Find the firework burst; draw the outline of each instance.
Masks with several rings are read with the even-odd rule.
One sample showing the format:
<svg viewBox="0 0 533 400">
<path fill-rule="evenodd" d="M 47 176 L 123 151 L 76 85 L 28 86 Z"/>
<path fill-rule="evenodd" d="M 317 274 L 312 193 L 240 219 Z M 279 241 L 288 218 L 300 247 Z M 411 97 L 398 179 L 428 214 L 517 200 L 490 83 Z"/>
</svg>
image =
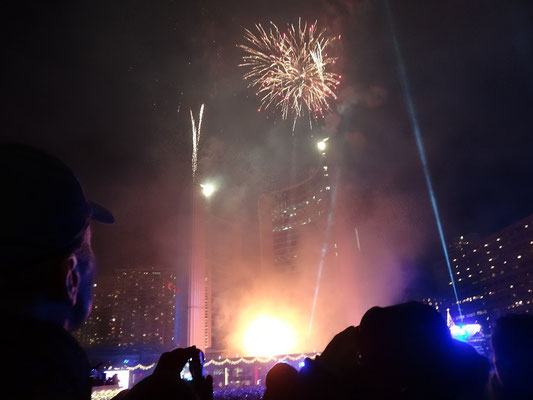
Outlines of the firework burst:
<svg viewBox="0 0 533 400">
<path fill-rule="evenodd" d="M 203 117 L 204 107 L 203 103 L 200 108 L 199 116 L 198 121 L 198 126 L 196 124 L 192 110 L 190 110 L 190 114 L 192 130 L 192 176 L 194 182 L 196 174 L 198 167 L 198 151 L 200 139 L 202 121 Z"/>
<path fill-rule="evenodd" d="M 316 21 L 313 25 L 303 24 L 299 19 L 297 27 L 291 24 L 286 32 L 283 32 L 271 21 L 268 31 L 260 24 L 256 24 L 257 34 L 253 33 L 246 28 L 244 38 L 248 43 L 244 45 L 239 45 L 246 53 L 240 66 L 248 69 L 243 78 L 250 81 L 248 86 L 256 89 L 256 95 L 260 97 L 261 104 L 258 111 L 273 106 L 280 110 L 283 119 L 293 118 L 293 131 L 297 119 L 307 114 L 312 128 L 312 122 L 324 117 L 330 110 L 329 102 L 337 98 L 335 91 L 340 82 L 341 76 L 329 70 L 336 62 L 338 58 L 329 56 L 325 51 L 338 38 L 326 36 L 325 30 L 318 31 Z"/>
</svg>

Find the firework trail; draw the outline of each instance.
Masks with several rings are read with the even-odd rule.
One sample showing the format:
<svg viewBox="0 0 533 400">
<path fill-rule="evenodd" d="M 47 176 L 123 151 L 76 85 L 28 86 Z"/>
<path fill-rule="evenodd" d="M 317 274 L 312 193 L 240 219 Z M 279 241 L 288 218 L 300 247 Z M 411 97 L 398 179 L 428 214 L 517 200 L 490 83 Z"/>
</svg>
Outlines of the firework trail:
<svg viewBox="0 0 533 400">
<path fill-rule="evenodd" d="M 249 69 L 244 75 L 244 80 L 250 80 L 248 87 L 255 87 L 256 95 L 260 97 L 261 104 L 258 111 L 272 106 L 280 110 L 283 119 L 293 118 L 293 131 L 297 119 L 307 113 L 311 129 L 312 122 L 324 117 L 330 110 L 329 102 L 337 98 L 335 91 L 340 82 L 341 76 L 329 70 L 336 62 L 338 58 L 328 56 L 325 51 L 338 37 L 327 37 L 324 30 L 318 31 L 316 21 L 308 27 L 307 23 L 302 24 L 300 18 L 296 27 L 292 24 L 288 26 L 287 32 L 282 33 L 274 23 L 270 21 L 270 28 L 266 31 L 261 24 L 256 24 L 257 35 L 246 28 L 244 38 L 248 43 L 244 45 L 237 45 L 246 52 L 240 66 Z"/>
<path fill-rule="evenodd" d="M 196 127 L 194 116 L 192 110 L 190 110 L 191 123 L 192 129 L 192 176 L 194 182 L 196 174 L 198 167 L 198 151 L 200 139 L 202 122 L 204 109 L 204 104 L 201 104 L 198 120 L 198 124 Z"/>
</svg>

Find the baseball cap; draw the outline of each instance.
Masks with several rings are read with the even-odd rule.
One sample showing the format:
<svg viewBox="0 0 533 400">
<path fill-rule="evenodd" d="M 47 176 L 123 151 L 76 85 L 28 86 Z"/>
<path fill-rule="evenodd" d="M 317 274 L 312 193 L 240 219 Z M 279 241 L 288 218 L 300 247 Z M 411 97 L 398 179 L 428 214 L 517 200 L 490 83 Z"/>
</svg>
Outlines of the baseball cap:
<svg viewBox="0 0 533 400">
<path fill-rule="evenodd" d="M 114 219 L 110 211 L 98 204 L 86 199 L 80 183 L 70 168 L 57 158 L 41 150 L 27 145 L 17 144 L 0 144 L 0 263 L 23 261 L 28 262 L 56 254 L 67 249 L 83 235 L 91 220 L 107 223 L 113 223 Z"/>
</svg>

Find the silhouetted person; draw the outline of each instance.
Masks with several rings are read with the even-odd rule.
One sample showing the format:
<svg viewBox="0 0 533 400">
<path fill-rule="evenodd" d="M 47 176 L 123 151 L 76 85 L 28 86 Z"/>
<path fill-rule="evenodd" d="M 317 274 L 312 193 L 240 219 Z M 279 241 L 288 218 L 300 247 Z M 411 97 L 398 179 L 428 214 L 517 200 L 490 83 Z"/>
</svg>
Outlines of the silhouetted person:
<svg viewBox="0 0 533 400">
<path fill-rule="evenodd" d="M 278 363 L 271 368 L 267 374 L 265 381 L 266 388 L 262 400 L 292 400 L 297 396 L 299 389 L 299 375 L 297 370 L 291 366 L 285 363 Z"/>
<path fill-rule="evenodd" d="M 119 385 L 119 379 L 117 374 L 114 374 L 109 380 L 109 385 Z"/>
<path fill-rule="evenodd" d="M 488 361 L 467 344 L 453 340 L 443 319 L 434 309 L 421 303 L 412 302 L 388 307 L 375 307 L 366 312 L 358 327 L 350 327 L 335 336 L 323 352 L 315 361 L 307 360 L 302 372 L 305 380 L 307 398 L 319 398 L 334 393 L 334 398 L 391 399 L 477 399 L 485 397 L 488 380 L 489 366 Z M 323 381 L 331 381 L 331 389 L 324 385 Z"/>
<path fill-rule="evenodd" d="M 106 209 L 86 200 L 80 184 L 70 169 L 59 160 L 39 150 L 24 145 L 4 144 L 0 147 L 0 269 L 1 276 L 0 301 L 4 339 L 2 345 L 2 376 L 13 375 L 11 371 L 16 371 L 15 380 L 2 386 L 2 397 L 12 399 L 91 399 L 90 368 L 85 353 L 70 333 L 81 325 L 90 314 L 95 263 L 91 243 L 91 221 L 113 223 L 113 216 Z M 198 357 L 198 349 L 191 347 L 163 354 L 152 376 L 141 382 L 139 390 L 133 391 L 131 398 L 188 398 L 185 394 L 191 392 L 205 400 L 212 397 L 212 381 L 197 375 L 192 389 L 179 379 L 179 373 L 189 358 Z M 121 396 L 128 399 L 129 392 Z M 150 394 L 159 392 L 159 397 Z"/>
<path fill-rule="evenodd" d="M 376 392 L 387 397 L 447 399 L 476 399 L 485 397 L 489 373 L 489 361 L 481 356 L 468 344 L 452 339 L 447 325 L 438 312 L 431 307 L 418 302 L 412 302 L 383 308 L 375 307 L 369 310 L 363 317 L 360 324 L 361 353 L 360 358 L 370 382 Z"/>
<path fill-rule="evenodd" d="M 79 182 L 67 166 L 57 159 L 31 147 L 20 145 L 0 145 L 0 184 L 2 192 L 0 199 L 0 267 L 3 275 L 0 292 L 2 309 L 5 320 L 3 324 L 9 338 L 3 344 L 6 363 L 12 371 L 22 371 L 16 378 L 25 381 L 10 385 L 5 389 L 17 391 L 9 398 L 90 398 L 89 366 L 83 350 L 68 332 L 77 329 L 88 316 L 91 308 L 93 279 L 95 268 L 94 257 L 91 245 L 91 233 L 90 222 L 94 220 L 109 223 L 113 222 L 113 217 L 107 210 L 86 200 Z"/>
<path fill-rule="evenodd" d="M 492 338 L 492 345 L 496 370 L 496 374 L 492 380 L 492 393 L 495 398 L 500 399 L 533 399 L 533 315 L 521 314 L 519 315 L 509 315 L 499 318 L 494 326 Z"/>
</svg>

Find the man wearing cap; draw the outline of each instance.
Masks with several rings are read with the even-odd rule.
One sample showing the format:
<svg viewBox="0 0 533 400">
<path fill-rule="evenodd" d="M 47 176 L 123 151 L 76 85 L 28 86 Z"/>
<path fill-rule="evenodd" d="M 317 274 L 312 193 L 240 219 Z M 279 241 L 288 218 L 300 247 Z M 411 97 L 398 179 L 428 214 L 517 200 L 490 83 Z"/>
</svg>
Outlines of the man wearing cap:
<svg viewBox="0 0 533 400">
<path fill-rule="evenodd" d="M 80 184 L 70 169 L 58 159 L 32 147 L 16 144 L 0 144 L 0 290 L 2 314 L 2 382 L 0 390 L 4 399 L 91 399 L 88 360 L 83 350 L 69 332 L 79 328 L 90 313 L 95 262 L 91 242 L 91 221 L 113 223 L 113 216 L 104 208 L 86 199 Z M 153 375 L 131 393 L 130 398 L 153 398 L 150 394 L 163 393 L 173 398 L 186 390 L 177 378 L 181 369 L 199 350 L 192 348 L 178 349 L 163 355 Z M 212 380 L 200 377 L 196 384 L 209 396 L 209 387 L 212 395 Z"/>
<path fill-rule="evenodd" d="M 28 146 L 8 144 L 0 146 L 0 263 L 2 274 L 0 292 L 4 323 L 4 358 L 2 367 L 11 379 L 1 386 L 16 398 L 90 398 L 89 365 L 84 352 L 69 332 L 75 330 L 85 321 L 91 310 L 93 278 L 95 266 L 91 242 L 90 222 L 94 220 L 112 224 L 113 216 L 104 208 L 86 200 L 80 184 L 70 169 L 56 158 Z"/>
</svg>

